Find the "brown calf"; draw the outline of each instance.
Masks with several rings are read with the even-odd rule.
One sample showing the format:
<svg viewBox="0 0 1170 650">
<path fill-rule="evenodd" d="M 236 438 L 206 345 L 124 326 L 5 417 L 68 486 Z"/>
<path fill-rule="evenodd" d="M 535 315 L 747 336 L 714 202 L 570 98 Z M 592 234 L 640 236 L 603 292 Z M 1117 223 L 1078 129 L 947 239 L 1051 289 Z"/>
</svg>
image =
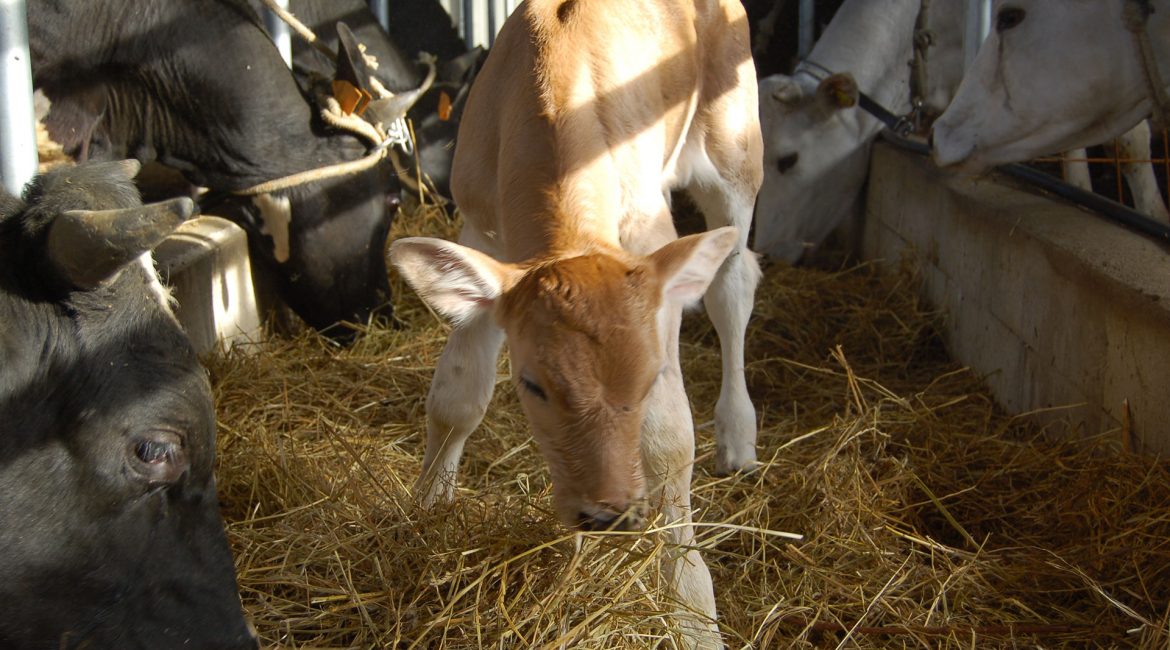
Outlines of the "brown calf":
<svg viewBox="0 0 1170 650">
<path fill-rule="evenodd" d="M 472 90 L 457 140 L 452 179 L 453 196 L 466 221 L 458 244 L 427 238 L 403 238 L 392 245 L 391 259 L 422 297 L 456 324 L 436 370 L 428 399 L 428 439 L 422 474 L 416 487 L 424 503 L 451 498 L 464 442 L 482 418 L 492 393 L 499 347 L 508 340 L 514 381 L 539 447 L 551 470 L 556 509 L 564 523 L 586 529 L 639 526 L 646 499 L 679 527 L 670 529 L 682 546 L 692 542 L 689 488 L 694 457 L 694 429 L 678 360 L 678 331 L 683 307 L 703 297 L 722 344 L 724 381 L 716 408 L 717 471 L 732 472 L 755 463 L 756 421 L 743 376 L 743 339 L 760 270 L 746 245 L 752 209 L 762 176 L 756 85 L 744 13 L 739 0 L 528 0 L 506 21 Z M 710 574 L 696 550 L 665 563 L 680 603 L 703 619 L 688 618 L 688 641 L 706 647 L 720 646 Z M 685 188 L 705 215 L 710 231 L 678 240 L 670 214 L 669 189 Z"/>
</svg>

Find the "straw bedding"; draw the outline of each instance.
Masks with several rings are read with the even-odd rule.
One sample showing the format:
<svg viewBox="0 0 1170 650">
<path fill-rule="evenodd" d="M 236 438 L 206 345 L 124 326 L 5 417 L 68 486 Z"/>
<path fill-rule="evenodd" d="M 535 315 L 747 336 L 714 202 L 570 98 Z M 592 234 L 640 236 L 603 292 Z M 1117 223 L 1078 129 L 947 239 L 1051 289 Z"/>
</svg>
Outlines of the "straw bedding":
<svg viewBox="0 0 1170 650">
<path fill-rule="evenodd" d="M 940 316 L 919 300 L 914 272 L 883 273 L 864 265 L 836 272 L 766 268 L 748 338 L 748 381 L 761 421 L 759 448 L 764 466 L 752 475 L 713 477 L 711 421 L 720 375 L 717 338 L 701 311 L 685 320 L 682 355 L 696 422 L 700 424 L 694 491 L 699 545 L 712 571 L 725 640 L 730 648 L 1006 648 L 1167 647 L 1170 642 L 1170 465 L 1119 449 L 1117 431 L 1066 442 L 1060 427 L 1043 428 L 998 412 L 976 376 L 947 359 L 935 329 Z M 658 578 L 660 556 L 672 552 L 659 535 L 575 534 L 558 525 L 550 508 L 548 475 L 529 436 L 501 358 L 498 389 L 484 422 L 467 444 L 457 501 L 428 510 L 415 506 L 409 493 L 423 454 L 425 391 L 448 329 L 395 277 L 398 328 L 371 329 L 352 347 L 339 350 L 309 333 L 266 344 L 252 355 L 233 352 L 209 360 L 219 417 L 218 482 L 244 605 L 266 645 L 295 648 L 671 648 L 678 642 L 671 603 Z M 455 228 L 436 210 L 399 218 L 394 234 L 454 235 Z"/>
</svg>

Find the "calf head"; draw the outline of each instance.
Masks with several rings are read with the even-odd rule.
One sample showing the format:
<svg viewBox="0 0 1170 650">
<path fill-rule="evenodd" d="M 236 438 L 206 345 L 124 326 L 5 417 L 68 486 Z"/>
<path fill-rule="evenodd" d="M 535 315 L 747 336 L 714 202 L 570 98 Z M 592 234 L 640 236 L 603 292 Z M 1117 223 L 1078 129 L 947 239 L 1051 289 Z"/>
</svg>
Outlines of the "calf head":
<svg viewBox="0 0 1170 650">
<path fill-rule="evenodd" d="M 642 462 L 643 426 L 651 426 L 653 394 L 663 372 L 678 372 L 674 351 L 667 346 L 676 334 L 678 309 L 699 299 L 737 240 L 736 228 L 730 227 L 674 241 L 644 258 L 611 249 L 520 264 L 503 264 L 477 251 L 442 240 L 412 237 L 396 241 L 390 249 L 393 263 L 431 306 L 457 324 L 489 314 L 505 332 L 511 356 L 512 377 L 534 436 L 551 472 L 556 511 L 564 524 L 585 529 L 638 526 L 648 481 Z"/>
<path fill-rule="evenodd" d="M 868 145 L 849 121 L 850 111 L 857 111 L 858 87 L 850 75 L 841 72 L 819 82 L 805 75 L 794 76 L 776 75 L 762 80 L 759 84 L 761 128 L 764 138 L 764 180 L 757 199 L 757 226 L 753 248 L 773 258 L 790 263 L 799 261 L 807 249 L 820 243 L 849 216 L 863 184 L 868 163 Z"/>
<path fill-rule="evenodd" d="M 6 195 L 0 201 L 0 323 L 0 455 L 0 595 L 5 611 L 0 620 L 0 647 L 253 648 L 257 644 L 241 613 L 230 553 L 219 514 L 213 475 L 215 424 L 208 377 L 168 308 L 146 253 L 194 209 L 188 198 L 142 207 L 131 180 L 138 163 L 97 163 L 53 171 L 31 182 L 22 201 Z"/>
</svg>

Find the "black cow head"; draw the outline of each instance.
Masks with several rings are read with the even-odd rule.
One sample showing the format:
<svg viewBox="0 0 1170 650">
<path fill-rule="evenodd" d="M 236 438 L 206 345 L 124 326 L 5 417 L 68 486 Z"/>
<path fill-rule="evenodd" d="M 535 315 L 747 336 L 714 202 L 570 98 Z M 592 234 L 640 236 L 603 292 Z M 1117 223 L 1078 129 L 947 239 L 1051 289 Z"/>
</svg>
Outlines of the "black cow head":
<svg viewBox="0 0 1170 650">
<path fill-rule="evenodd" d="M 202 201 L 204 211 L 224 216 L 242 225 L 249 233 L 249 248 L 255 274 L 264 276 L 262 283 L 273 286 L 282 300 L 310 326 L 340 342 L 349 341 L 356 332 L 345 323 L 362 324 L 371 321 L 390 321 L 392 314 L 385 253 L 391 223 L 398 206 L 397 192 L 385 194 L 385 188 L 393 185 L 385 165 L 356 176 L 316 182 L 307 186 L 249 198 L 212 195 Z"/>
<path fill-rule="evenodd" d="M 420 172 L 423 182 L 445 199 L 450 199 L 449 178 L 455 140 L 467 92 L 487 53 L 480 47 L 467 51 L 462 40 L 452 28 L 442 6 L 434 0 L 399 0 L 389 4 L 390 33 L 383 30 L 364 0 L 293 0 L 290 5 L 292 12 L 308 24 L 326 48 L 334 50 L 355 74 L 350 80 L 378 97 L 366 79 L 371 74 L 383 87 L 401 97 L 408 96 L 413 98 L 407 115 L 413 127 L 414 151 L 409 154 L 399 149 L 389 151 L 397 173 L 406 189 L 416 191 Z M 334 59 L 299 39 L 293 39 L 294 68 L 303 85 L 311 85 L 315 79 L 333 77 L 336 68 Z M 438 55 L 435 79 L 423 92 L 418 92 L 428 74 L 427 66 L 415 61 L 425 51 Z M 360 63 L 365 57 L 377 61 L 376 69 L 370 69 Z M 352 43 L 360 43 L 364 54 L 358 54 Z"/>
<path fill-rule="evenodd" d="M 61 169 L 34 179 L 20 200 L 0 193 L 0 448 L 0 648 L 254 648 L 257 644 L 243 617 L 213 481 L 215 422 L 208 378 L 166 304 L 146 253 L 193 211 L 188 198 L 143 207 L 131 180 L 139 164 L 114 161 Z"/>
</svg>

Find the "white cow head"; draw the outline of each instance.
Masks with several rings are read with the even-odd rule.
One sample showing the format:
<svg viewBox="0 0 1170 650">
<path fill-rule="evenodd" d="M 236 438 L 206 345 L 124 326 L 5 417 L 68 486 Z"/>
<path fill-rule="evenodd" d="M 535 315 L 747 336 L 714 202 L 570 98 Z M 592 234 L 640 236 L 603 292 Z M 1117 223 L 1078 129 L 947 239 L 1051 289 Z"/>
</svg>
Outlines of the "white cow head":
<svg viewBox="0 0 1170 650">
<path fill-rule="evenodd" d="M 759 86 L 761 126 L 764 137 L 764 181 L 757 199 L 754 249 L 772 258 L 792 263 L 800 259 L 806 250 L 818 244 L 849 215 L 855 203 L 867 169 L 868 150 L 866 130 L 873 127 L 856 108 L 858 89 L 851 75 L 838 73 L 819 82 L 803 73 L 795 76 L 776 75 L 762 79 Z"/>
<path fill-rule="evenodd" d="M 960 165 L 973 171 L 997 164 L 1028 159 L 1039 155 L 1092 145 L 1118 136 L 1137 124 L 1150 112 L 1149 90 L 1133 33 L 1126 29 L 1123 19 L 1125 0 L 996 0 L 993 28 L 949 107 L 934 125 L 933 146 L 935 161 L 941 165 Z M 1147 27 L 1164 69 L 1169 65 L 1166 41 L 1170 39 L 1170 4 L 1161 3 Z"/>
</svg>

